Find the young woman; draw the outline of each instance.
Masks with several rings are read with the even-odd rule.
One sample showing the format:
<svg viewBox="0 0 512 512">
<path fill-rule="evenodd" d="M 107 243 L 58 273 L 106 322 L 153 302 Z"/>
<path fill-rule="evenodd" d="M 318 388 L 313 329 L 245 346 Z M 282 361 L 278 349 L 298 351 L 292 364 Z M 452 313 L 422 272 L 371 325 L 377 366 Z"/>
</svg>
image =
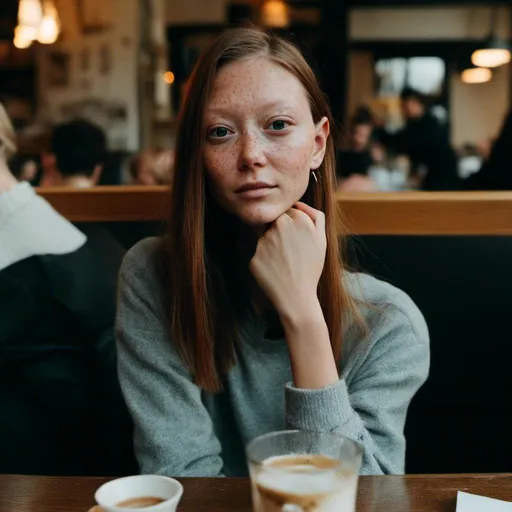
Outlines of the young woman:
<svg viewBox="0 0 512 512">
<path fill-rule="evenodd" d="M 345 272 L 336 235 L 336 211 L 333 199 L 335 164 L 329 109 L 309 66 L 294 45 L 257 29 L 245 28 L 225 32 L 201 57 L 191 78 L 180 119 L 168 234 L 163 238 L 142 241 L 127 254 L 121 270 L 117 327 L 120 382 L 135 424 L 135 450 L 142 472 L 182 476 L 239 476 L 247 473 L 243 446 L 257 435 L 286 428 L 336 432 L 357 440 L 364 446 L 363 473 L 403 473 L 405 444 L 403 430 L 408 404 L 429 373 L 429 343 L 427 329 L 421 313 L 403 292 L 368 276 Z"/>
</svg>

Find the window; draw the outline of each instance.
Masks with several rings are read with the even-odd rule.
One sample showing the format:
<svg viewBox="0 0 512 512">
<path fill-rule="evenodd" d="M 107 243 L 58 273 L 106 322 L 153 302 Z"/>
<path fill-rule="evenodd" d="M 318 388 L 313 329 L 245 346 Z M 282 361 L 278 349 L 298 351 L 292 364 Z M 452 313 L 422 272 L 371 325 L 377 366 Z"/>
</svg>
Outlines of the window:
<svg viewBox="0 0 512 512">
<path fill-rule="evenodd" d="M 398 96 L 404 87 L 410 87 L 423 93 L 429 95 L 438 95 L 442 92 L 446 71 L 445 63 L 440 57 L 413 57 L 411 58 L 399 58 L 381 59 L 377 61 L 375 67 L 378 80 L 377 93 L 379 97 Z"/>
</svg>

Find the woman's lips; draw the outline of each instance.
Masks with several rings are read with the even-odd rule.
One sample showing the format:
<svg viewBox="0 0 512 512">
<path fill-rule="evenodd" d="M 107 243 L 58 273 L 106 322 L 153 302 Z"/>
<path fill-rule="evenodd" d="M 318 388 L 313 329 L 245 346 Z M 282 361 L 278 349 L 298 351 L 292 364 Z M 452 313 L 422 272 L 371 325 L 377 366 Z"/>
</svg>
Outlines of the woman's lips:
<svg viewBox="0 0 512 512">
<path fill-rule="evenodd" d="M 276 186 L 265 183 L 257 182 L 259 183 L 254 183 L 246 184 L 240 187 L 236 191 L 237 195 L 241 196 L 245 198 L 260 198 L 265 197 L 272 193 Z"/>
</svg>

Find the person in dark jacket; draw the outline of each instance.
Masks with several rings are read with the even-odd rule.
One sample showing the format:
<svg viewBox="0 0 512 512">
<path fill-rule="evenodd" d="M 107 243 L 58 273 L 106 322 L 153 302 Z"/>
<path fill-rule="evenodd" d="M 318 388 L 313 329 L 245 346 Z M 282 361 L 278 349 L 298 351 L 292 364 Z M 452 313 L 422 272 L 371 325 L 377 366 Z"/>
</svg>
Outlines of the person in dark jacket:
<svg viewBox="0 0 512 512">
<path fill-rule="evenodd" d="M 0 473 L 38 474 L 47 475 L 114 474 L 133 471 L 133 457 L 131 453 L 131 426 L 117 382 L 115 348 L 113 334 L 116 295 L 117 273 L 124 251 L 115 240 L 94 231 L 87 235 L 58 214 L 28 183 L 17 183 L 6 162 L 16 151 L 14 131 L 0 104 L 0 402 L 2 409 L 0 420 Z"/>
<path fill-rule="evenodd" d="M 103 130 L 95 124 L 83 119 L 78 119 L 55 126 L 50 141 L 51 152 L 43 154 L 43 176 L 41 180 L 41 186 L 63 186 L 77 188 L 89 188 L 97 185 L 103 171 L 107 149 L 107 139 Z"/>
<path fill-rule="evenodd" d="M 464 183 L 464 188 L 471 190 L 512 190 L 512 109 L 507 114 L 498 138 L 493 145 L 489 156 L 482 166 L 480 171 L 470 176 Z"/>
<path fill-rule="evenodd" d="M 397 153 L 406 155 L 410 159 L 412 175 L 416 175 L 421 172 L 425 172 L 421 187 L 425 190 L 454 190 L 460 187 L 457 175 L 457 157 L 450 143 L 448 130 L 428 110 L 426 97 L 421 93 L 410 88 L 406 88 L 401 92 L 402 109 L 405 120 L 405 126 L 399 131 L 395 133 L 389 133 L 384 130 L 378 131 L 378 139 L 389 149 Z"/>
</svg>

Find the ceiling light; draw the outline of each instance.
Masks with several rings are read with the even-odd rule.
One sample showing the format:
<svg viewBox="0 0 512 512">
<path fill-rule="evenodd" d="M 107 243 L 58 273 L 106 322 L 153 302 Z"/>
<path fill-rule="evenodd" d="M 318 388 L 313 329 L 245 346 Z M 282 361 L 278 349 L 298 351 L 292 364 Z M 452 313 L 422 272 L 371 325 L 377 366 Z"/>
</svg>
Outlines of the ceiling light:
<svg viewBox="0 0 512 512">
<path fill-rule="evenodd" d="M 487 48 L 477 49 L 472 55 L 471 59 L 473 64 L 479 67 L 494 68 L 509 63 L 511 60 L 511 53 L 506 43 L 496 40 L 489 40 L 486 44 Z"/>
<path fill-rule="evenodd" d="M 31 27 L 37 30 L 41 23 L 42 22 L 43 14 L 41 2 L 38 0 L 19 0 L 18 17 L 18 24 L 24 26 Z"/>
<path fill-rule="evenodd" d="M 462 81 L 467 84 L 474 84 L 485 83 L 490 81 L 492 77 L 492 71 L 487 68 L 474 67 L 466 69 L 462 72 L 461 77 Z"/>
<path fill-rule="evenodd" d="M 19 49 L 25 49 L 29 47 L 35 39 L 37 35 L 37 30 L 32 27 L 19 25 L 15 28 L 14 35 L 14 46 Z"/>
<path fill-rule="evenodd" d="M 497 34 L 498 9 L 496 8 L 491 11 L 491 33 L 484 43 L 482 48 L 477 49 L 472 55 L 471 59 L 473 64 L 478 67 L 494 68 L 506 64 L 510 62 L 512 57 L 509 44 L 505 41 L 500 39 Z"/>
<path fill-rule="evenodd" d="M 60 31 L 60 22 L 58 12 L 52 0 L 46 0 L 44 6 L 44 15 L 38 30 L 37 41 L 43 44 L 51 44 L 57 41 Z"/>
<path fill-rule="evenodd" d="M 170 85 L 174 83 L 175 79 L 175 76 L 173 72 L 172 71 L 168 71 L 164 73 L 163 78 L 166 83 Z"/>
<path fill-rule="evenodd" d="M 264 2 L 262 9 L 262 18 L 263 24 L 269 27 L 285 27 L 289 25 L 289 16 L 288 7 L 283 0 L 268 0 Z"/>
</svg>

